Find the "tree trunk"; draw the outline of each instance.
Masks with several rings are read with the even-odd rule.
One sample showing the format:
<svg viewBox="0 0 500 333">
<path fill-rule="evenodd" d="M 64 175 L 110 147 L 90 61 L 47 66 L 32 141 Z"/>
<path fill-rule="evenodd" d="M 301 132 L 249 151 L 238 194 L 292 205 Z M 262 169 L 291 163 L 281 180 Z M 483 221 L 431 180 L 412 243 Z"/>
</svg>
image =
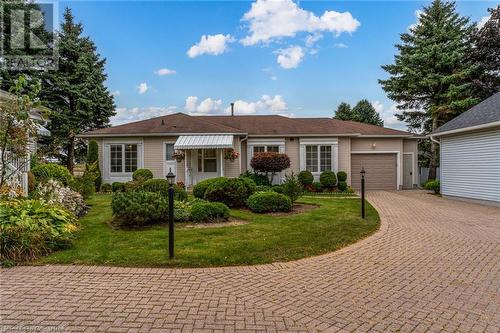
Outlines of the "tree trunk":
<svg viewBox="0 0 500 333">
<path fill-rule="evenodd" d="M 71 172 L 69 173 L 73 174 L 74 165 L 75 147 L 75 139 L 74 134 L 71 133 L 68 139 L 69 141 L 67 147 L 67 169 Z"/>
<path fill-rule="evenodd" d="M 437 165 L 437 158 L 438 150 L 437 143 L 431 140 L 430 158 L 429 163 L 429 169 L 428 180 L 435 180 L 437 172 L 436 173 Z M 437 127 L 437 116 L 434 115 L 432 122 L 432 131 L 434 131 Z"/>
</svg>

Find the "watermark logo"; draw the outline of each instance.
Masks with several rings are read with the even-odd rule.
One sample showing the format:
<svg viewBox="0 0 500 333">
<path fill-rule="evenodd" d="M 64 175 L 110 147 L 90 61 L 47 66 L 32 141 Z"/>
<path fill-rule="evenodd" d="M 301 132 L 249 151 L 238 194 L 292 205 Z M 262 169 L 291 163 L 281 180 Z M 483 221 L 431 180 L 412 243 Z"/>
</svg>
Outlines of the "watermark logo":
<svg viewBox="0 0 500 333">
<path fill-rule="evenodd" d="M 58 70 L 58 56 L 55 32 L 57 25 L 57 2 L 43 1 L 32 2 L 16 1 L 17 0 L 8 1 L 2 0 L 0 4 L 0 67 L 12 70 L 17 70 L 21 71 L 30 70 Z"/>
</svg>

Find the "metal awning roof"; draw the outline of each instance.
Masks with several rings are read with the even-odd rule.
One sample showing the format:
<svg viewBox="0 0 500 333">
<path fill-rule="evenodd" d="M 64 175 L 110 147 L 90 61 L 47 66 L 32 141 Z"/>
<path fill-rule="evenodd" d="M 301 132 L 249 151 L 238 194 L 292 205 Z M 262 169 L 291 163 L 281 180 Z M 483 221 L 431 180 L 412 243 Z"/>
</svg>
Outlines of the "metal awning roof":
<svg viewBox="0 0 500 333">
<path fill-rule="evenodd" d="M 175 144 L 174 145 L 174 149 L 184 150 L 189 149 L 229 148 L 233 148 L 233 135 L 191 135 L 187 136 L 179 136 Z"/>
</svg>

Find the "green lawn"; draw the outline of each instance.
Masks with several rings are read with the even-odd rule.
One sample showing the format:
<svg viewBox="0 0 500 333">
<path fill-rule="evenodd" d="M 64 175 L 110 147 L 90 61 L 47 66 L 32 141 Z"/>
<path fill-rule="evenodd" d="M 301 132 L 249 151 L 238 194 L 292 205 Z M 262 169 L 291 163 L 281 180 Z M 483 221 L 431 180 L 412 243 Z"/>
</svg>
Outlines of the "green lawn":
<svg viewBox="0 0 500 333">
<path fill-rule="evenodd" d="M 76 240 L 71 248 L 57 252 L 36 261 L 32 264 L 80 264 L 158 267 L 162 266 L 193 267 L 258 264 L 293 260 L 336 250 L 371 234 L 377 230 L 380 224 L 377 212 L 371 205 L 367 204 L 367 218 L 363 221 L 359 216 L 360 200 L 348 199 L 316 198 L 302 198 L 300 202 L 317 204 L 321 207 L 299 214 L 279 217 L 254 214 L 247 211 L 233 210 L 231 214 L 236 218 L 251 222 L 244 225 L 215 228 L 196 229 L 183 227 L 181 223 L 176 224 L 175 241 L 175 260 L 168 260 L 168 225 L 160 225 L 134 230 L 114 230 L 109 225 L 112 215 L 110 205 L 111 195 L 95 195 L 89 202 L 92 206 L 88 215 L 81 219 L 81 229 Z"/>
</svg>

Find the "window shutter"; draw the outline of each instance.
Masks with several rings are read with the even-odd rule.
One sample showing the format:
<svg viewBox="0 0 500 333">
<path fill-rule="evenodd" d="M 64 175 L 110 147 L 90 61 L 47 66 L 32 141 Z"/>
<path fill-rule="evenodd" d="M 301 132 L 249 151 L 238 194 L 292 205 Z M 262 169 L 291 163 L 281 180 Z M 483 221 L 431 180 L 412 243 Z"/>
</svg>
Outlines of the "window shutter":
<svg viewBox="0 0 500 333">
<path fill-rule="evenodd" d="M 302 171 L 306 169 L 305 154 L 305 145 L 301 144 L 300 147 L 299 162 L 300 160 L 299 166 L 300 164 L 300 170 L 298 171 Z"/>
<path fill-rule="evenodd" d="M 247 149 L 247 170 L 252 171 L 252 169 L 250 163 L 254 153 L 254 147 L 249 145 Z"/>
</svg>

